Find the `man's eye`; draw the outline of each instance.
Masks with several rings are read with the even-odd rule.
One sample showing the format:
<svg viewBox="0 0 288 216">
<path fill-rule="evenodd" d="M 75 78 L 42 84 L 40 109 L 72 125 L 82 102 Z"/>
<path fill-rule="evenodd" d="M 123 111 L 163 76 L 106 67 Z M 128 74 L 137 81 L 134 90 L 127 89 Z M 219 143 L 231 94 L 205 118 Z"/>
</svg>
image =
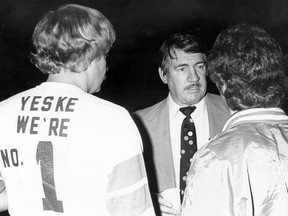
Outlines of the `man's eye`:
<svg viewBox="0 0 288 216">
<path fill-rule="evenodd" d="M 200 64 L 198 65 L 195 66 L 199 68 L 204 68 L 204 64 Z"/>
<path fill-rule="evenodd" d="M 177 67 L 177 71 L 184 71 L 186 69 L 183 67 L 179 67 L 178 69 Z"/>
<path fill-rule="evenodd" d="M 205 64 L 197 64 L 199 65 L 195 65 L 195 69 L 201 71 L 202 71 L 206 69 Z"/>
</svg>

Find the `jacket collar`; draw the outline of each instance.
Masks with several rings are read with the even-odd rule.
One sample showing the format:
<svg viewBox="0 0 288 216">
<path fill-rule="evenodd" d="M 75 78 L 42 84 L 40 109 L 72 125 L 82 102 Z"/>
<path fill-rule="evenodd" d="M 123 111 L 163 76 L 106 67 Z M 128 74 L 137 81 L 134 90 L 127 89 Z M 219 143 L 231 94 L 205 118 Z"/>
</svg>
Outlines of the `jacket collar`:
<svg viewBox="0 0 288 216">
<path fill-rule="evenodd" d="M 254 109 L 249 109 L 237 112 L 230 117 L 224 126 L 222 130 L 223 131 L 227 130 L 239 124 L 251 122 L 277 122 L 282 123 L 287 122 L 288 124 L 288 117 L 282 109 L 278 108 L 252 108 Z"/>
</svg>

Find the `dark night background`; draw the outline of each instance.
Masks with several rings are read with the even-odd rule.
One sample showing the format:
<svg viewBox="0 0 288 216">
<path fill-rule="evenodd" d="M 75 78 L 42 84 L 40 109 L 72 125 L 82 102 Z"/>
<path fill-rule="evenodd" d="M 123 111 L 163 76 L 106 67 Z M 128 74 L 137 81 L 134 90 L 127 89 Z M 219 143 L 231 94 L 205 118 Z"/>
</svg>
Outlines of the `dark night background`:
<svg viewBox="0 0 288 216">
<path fill-rule="evenodd" d="M 45 12 L 56 9 L 59 5 L 67 3 L 76 3 L 95 8 L 102 12 L 112 23 L 116 31 L 116 41 L 109 54 L 108 61 L 109 70 L 107 74 L 107 78 L 102 85 L 102 90 L 96 95 L 123 106 L 131 111 L 151 105 L 163 98 L 167 95 L 167 90 L 165 85 L 161 83 L 157 69 L 157 53 L 160 46 L 172 33 L 191 32 L 199 35 L 205 43 L 208 51 L 219 32 L 229 25 L 241 22 L 259 25 L 276 38 L 286 54 L 288 50 L 288 0 L 155 0 L 34 0 L 0 0 L 0 101 L 14 94 L 34 86 L 45 80 L 45 76 L 30 63 L 29 56 L 31 49 L 31 36 L 36 24 Z M 209 82 L 208 92 L 217 92 L 215 86 Z"/>
</svg>

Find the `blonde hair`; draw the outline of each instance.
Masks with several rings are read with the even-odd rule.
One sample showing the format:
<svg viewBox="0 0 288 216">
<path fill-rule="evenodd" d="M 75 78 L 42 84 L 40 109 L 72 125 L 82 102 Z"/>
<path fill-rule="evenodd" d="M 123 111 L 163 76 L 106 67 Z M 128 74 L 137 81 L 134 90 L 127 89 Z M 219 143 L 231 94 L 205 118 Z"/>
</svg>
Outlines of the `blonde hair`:
<svg viewBox="0 0 288 216">
<path fill-rule="evenodd" d="M 32 62 L 44 73 L 59 73 L 62 68 L 67 69 L 73 72 L 80 72 L 85 71 L 91 62 L 95 59 L 107 54 L 110 48 L 113 44 L 115 40 L 115 32 L 112 25 L 108 19 L 101 13 L 98 10 L 75 4 L 68 4 L 59 7 L 56 11 L 51 11 L 45 14 L 36 26 L 32 38 L 36 53 L 32 53 Z"/>
</svg>

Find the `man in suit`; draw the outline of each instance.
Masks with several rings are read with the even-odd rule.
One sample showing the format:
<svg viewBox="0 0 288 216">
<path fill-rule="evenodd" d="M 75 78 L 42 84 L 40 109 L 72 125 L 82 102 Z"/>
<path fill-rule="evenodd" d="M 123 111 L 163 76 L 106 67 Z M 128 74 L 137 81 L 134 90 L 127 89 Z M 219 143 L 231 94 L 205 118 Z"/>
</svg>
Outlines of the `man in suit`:
<svg viewBox="0 0 288 216">
<path fill-rule="evenodd" d="M 180 174 L 180 159 L 183 151 L 180 146 L 180 137 L 182 121 L 186 117 L 178 109 L 182 107 L 193 106 L 197 107 L 191 115 L 196 128 L 197 139 L 197 144 L 191 141 L 191 147 L 196 144 L 198 149 L 220 132 L 224 124 L 230 115 L 225 103 L 220 96 L 212 94 L 206 92 L 207 88 L 206 60 L 200 40 L 195 36 L 187 34 L 174 34 L 167 40 L 163 44 L 160 49 L 160 56 L 159 75 L 162 81 L 168 85 L 169 93 L 168 97 L 153 106 L 140 110 L 136 111 L 136 121 L 138 124 L 144 144 L 144 155 L 152 194 L 157 194 L 157 199 L 154 200 L 155 209 L 162 213 L 162 215 L 176 215 L 183 191 L 180 190 L 180 183 L 182 180 Z"/>
</svg>

